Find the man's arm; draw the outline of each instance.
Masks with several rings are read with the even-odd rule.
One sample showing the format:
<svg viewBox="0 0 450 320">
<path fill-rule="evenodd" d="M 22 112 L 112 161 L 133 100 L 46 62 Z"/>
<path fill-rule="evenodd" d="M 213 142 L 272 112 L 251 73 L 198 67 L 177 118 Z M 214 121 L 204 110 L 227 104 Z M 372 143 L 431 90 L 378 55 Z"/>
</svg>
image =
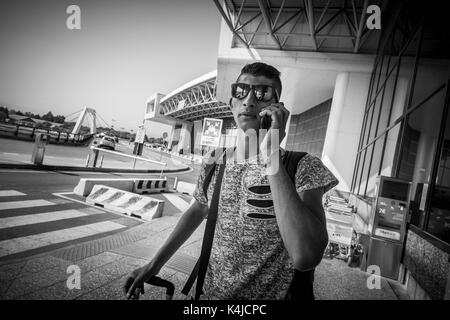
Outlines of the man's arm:
<svg viewBox="0 0 450 320">
<path fill-rule="evenodd" d="M 172 256 L 192 234 L 198 227 L 208 214 L 208 207 L 200 203 L 196 199 L 182 216 L 174 229 L 163 245 L 152 259 L 154 267 L 159 271 Z"/>
<path fill-rule="evenodd" d="M 328 236 L 326 228 L 326 220 L 322 204 L 323 189 L 319 188 L 298 193 L 287 172 L 284 166 L 280 165 L 278 170 L 273 174 L 268 176 L 274 204 L 275 214 L 283 241 L 296 269 L 300 271 L 306 271 L 312 269 L 317 266 L 320 262 L 328 242 Z M 276 154 L 279 158 L 279 163 L 282 163 L 280 155 Z"/>
<path fill-rule="evenodd" d="M 207 216 L 208 214 L 208 207 L 195 200 L 190 207 L 189 207 L 180 219 L 172 232 L 163 245 L 158 251 L 152 260 L 154 268 L 159 271 L 173 255 L 193 233 Z"/>
<path fill-rule="evenodd" d="M 195 200 L 183 215 L 178 222 L 176 226 L 168 238 L 150 262 L 146 265 L 133 271 L 125 284 L 124 289 L 129 298 L 135 295 L 135 290 L 140 288 L 143 284 L 145 282 L 155 275 L 158 274 L 161 269 L 173 255 L 198 227 L 208 214 L 208 207 Z"/>
</svg>

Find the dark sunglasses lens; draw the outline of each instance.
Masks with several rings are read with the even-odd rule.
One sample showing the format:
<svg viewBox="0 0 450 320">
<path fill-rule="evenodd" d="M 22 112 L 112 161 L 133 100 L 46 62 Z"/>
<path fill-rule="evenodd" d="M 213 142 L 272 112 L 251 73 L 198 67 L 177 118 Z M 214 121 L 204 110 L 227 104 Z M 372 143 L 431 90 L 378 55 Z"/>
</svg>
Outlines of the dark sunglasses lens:
<svg viewBox="0 0 450 320">
<path fill-rule="evenodd" d="M 268 86 L 256 86 L 254 89 L 255 96 L 258 101 L 269 101 L 272 99 L 273 95 L 273 88 Z"/>
<path fill-rule="evenodd" d="M 240 84 L 233 84 L 232 89 L 232 95 L 234 98 L 241 99 L 245 98 L 248 94 L 249 90 L 250 89 L 248 85 Z"/>
</svg>

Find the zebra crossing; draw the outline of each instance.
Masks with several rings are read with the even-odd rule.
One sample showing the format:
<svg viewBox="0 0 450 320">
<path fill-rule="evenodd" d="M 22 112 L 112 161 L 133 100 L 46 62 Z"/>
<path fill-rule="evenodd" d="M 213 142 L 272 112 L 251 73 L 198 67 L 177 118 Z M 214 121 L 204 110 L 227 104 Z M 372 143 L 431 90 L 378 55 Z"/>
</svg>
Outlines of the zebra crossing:
<svg viewBox="0 0 450 320">
<path fill-rule="evenodd" d="M 87 205 L 83 201 L 70 198 L 61 194 L 49 194 L 29 193 L 18 190 L 0 190 L 0 261 L 5 260 L 24 257 L 52 250 L 119 232 L 144 222 L 123 215 L 111 213 L 98 208 Z M 182 213 L 189 207 L 192 197 L 173 193 L 161 193 L 152 196 L 161 200 L 165 200 L 164 215 L 174 215 Z"/>
<path fill-rule="evenodd" d="M 34 194 L 29 194 L 16 190 L 0 190 L 0 260 L 31 255 L 51 250 L 109 234 L 122 231 L 141 222 L 119 215 L 111 213 L 80 203 L 76 203 L 49 195 L 39 198 Z"/>
</svg>

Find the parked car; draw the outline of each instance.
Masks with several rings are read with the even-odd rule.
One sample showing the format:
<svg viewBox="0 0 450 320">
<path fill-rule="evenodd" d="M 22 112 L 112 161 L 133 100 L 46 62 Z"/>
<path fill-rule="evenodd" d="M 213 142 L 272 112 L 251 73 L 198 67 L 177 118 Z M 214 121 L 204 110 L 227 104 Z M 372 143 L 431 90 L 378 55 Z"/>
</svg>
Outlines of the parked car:
<svg viewBox="0 0 450 320">
<path fill-rule="evenodd" d="M 109 149 L 111 150 L 115 150 L 116 143 L 114 137 L 107 136 L 103 136 L 98 145 L 101 148 Z"/>
</svg>

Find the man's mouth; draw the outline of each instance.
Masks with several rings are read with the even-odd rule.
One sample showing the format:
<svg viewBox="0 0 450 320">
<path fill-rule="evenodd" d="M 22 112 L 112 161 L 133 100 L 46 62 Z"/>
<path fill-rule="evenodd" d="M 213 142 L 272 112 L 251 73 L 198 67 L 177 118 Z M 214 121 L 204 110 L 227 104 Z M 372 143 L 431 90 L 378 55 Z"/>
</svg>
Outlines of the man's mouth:
<svg viewBox="0 0 450 320">
<path fill-rule="evenodd" d="M 252 113 L 242 112 L 244 113 L 240 113 L 238 116 L 240 119 L 247 120 L 257 119 L 257 115 Z"/>
</svg>

